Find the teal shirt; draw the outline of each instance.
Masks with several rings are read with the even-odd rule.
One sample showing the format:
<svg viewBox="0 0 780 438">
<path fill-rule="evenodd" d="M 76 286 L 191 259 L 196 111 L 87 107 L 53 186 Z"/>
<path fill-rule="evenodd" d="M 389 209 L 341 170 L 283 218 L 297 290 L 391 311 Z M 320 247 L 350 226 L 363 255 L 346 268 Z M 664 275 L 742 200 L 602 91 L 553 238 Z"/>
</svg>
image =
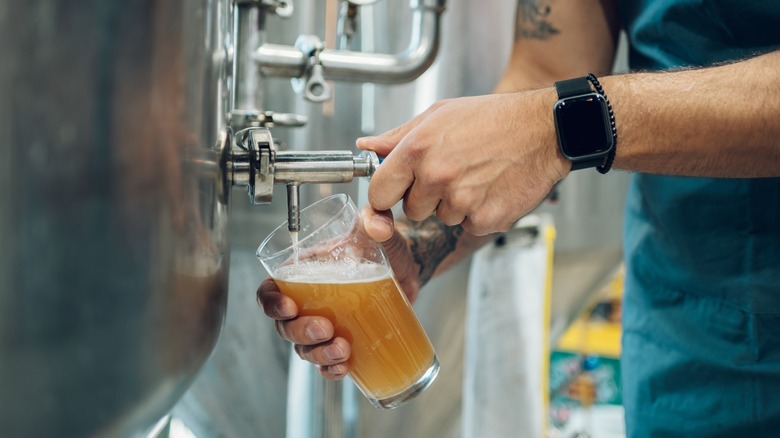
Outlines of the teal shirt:
<svg viewBox="0 0 780 438">
<path fill-rule="evenodd" d="M 698 437 L 775 436 L 780 431 L 780 178 L 744 179 L 700 178 L 637 174 L 633 175 L 625 214 L 624 249 L 627 270 L 623 322 L 623 396 L 628 436 L 694 436 Z M 629 62 L 632 70 L 663 70 L 677 67 L 702 66 L 754 56 L 780 48 L 780 0 L 619 0 L 620 16 L 630 42 Z"/>
</svg>

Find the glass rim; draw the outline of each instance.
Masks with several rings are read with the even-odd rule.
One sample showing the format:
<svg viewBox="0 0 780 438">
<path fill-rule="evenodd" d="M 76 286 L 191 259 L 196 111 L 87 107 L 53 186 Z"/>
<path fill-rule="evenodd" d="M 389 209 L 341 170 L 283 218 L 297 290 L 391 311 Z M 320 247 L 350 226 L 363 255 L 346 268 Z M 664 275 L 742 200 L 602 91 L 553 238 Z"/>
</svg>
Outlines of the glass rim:
<svg viewBox="0 0 780 438">
<path fill-rule="evenodd" d="M 346 193 L 338 193 L 326 197 L 311 204 L 302 209 L 299 213 L 302 218 L 304 212 L 330 200 L 338 198 L 342 200 L 343 204 L 339 209 L 338 212 L 333 215 L 302 239 L 298 240 L 298 247 L 324 228 L 329 225 L 339 217 L 348 206 L 351 198 Z M 261 251 L 282 228 L 286 228 L 290 220 L 286 220 L 278 226 L 261 242 L 256 251 L 256 257 L 261 260 L 269 260 L 277 256 L 282 253 L 289 251 L 293 249 L 292 243 L 287 247 L 266 255 L 261 255 Z"/>
</svg>

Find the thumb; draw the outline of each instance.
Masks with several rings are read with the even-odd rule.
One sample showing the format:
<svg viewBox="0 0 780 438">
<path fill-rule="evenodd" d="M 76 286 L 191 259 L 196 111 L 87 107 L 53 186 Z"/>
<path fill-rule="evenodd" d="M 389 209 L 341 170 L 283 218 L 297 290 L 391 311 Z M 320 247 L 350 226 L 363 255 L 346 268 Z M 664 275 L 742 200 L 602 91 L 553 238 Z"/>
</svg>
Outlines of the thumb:
<svg viewBox="0 0 780 438">
<path fill-rule="evenodd" d="M 394 222 L 392 210 L 378 211 L 367 205 L 362 212 L 362 220 L 367 234 L 374 240 L 378 242 L 386 242 L 393 236 L 394 230 Z"/>
<path fill-rule="evenodd" d="M 393 216 L 391 210 L 378 211 L 368 206 L 363 211 L 364 227 L 369 236 L 382 244 L 384 248 L 397 281 L 410 302 L 414 302 L 419 292 L 419 267 L 413 262 L 407 238 L 398 230 L 394 228 Z"/>
</svg>

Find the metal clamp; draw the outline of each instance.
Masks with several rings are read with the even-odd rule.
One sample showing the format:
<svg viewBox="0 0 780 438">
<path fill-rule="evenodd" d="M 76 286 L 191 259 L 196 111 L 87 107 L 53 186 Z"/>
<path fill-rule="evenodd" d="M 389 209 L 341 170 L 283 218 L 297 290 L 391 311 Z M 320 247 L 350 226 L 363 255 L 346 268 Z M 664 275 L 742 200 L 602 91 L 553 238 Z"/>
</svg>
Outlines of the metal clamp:
<svg viewBox="0 0 780 438">
<path fill-rule="evenodd" d="M 278 113 L 271 111 L 239 110 L 233 110 L 230 116 L 230 126 L 239 131 L 247 128 L 258 127 L 270 128 L 277 127 L 304 127 L 308 121 L 308 117 L 302 115 L 287 113 Z"/>
<path fill-rule="evenodd" d="M 264 128 L 250 129 L 239 131 L 236 135 L 236 144 L 237 148 L 232 151 L 228 165 L 228 171 L 232 186 L 246 186 L 251 205 L 270 203 L 273 195 L 274 173 L 274 153 L 273 140 L 269 130 Z"/>
<path fill-rule="evenodd" d="M 301 35 L 296 39 L 295 48 L 297 49 L 307 57 L 307 60 L 303 76 L 298 78 L 292 78 L 291 82 L 296 93 L 302 94 L 306 100 L 313 102 L 323 102 L 329 100 L 332 96 L 331 88 L 325 79 L 323 68 L 319 55 L 324 49 L 324 43 L 315 35 Z"/>
</svg>

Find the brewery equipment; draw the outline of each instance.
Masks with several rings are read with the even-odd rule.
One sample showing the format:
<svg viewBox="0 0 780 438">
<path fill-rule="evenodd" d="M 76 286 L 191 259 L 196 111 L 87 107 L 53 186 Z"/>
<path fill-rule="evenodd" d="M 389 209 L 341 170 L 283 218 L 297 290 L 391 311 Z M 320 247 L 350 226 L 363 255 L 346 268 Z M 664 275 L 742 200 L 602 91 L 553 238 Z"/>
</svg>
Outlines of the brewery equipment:
<svg viewBox="0 0 780 438">
<path fill-rule="evenodd" d="M 202 177 L 187 159 L 213 149 L 225 132 L 226 34 L 228 8 L 216 2 L 83 1 L 67 3 L 37 0 L 25 2 L 0 1 L 0 175 L 0 351 L 0 423 L 7 436 L 129 436 L 142 433 L 161 417 L 183 394 L 213 349 L 225 318 L 229 258 L 229 208 L 212 178 Z"/>
<path fill-rule="evenodd" d="M 246 186 L 251 204 L 266 204 L 272 201 L 274 184 L 283 184 L 287 186 L 288 228 L 291 232 L 300 230 L 300 185 L 306 183 L 315 184 L 351 182 L 354 177 L 370 177 L 380 162 L 374 152 L 365 152 L 356 157 L 349 151 L 276 151 L 270 130 L 266 128 L 249 128 L 240 132 L 236 147 L 227 154 L 223 165 L 225 169 L 224 174 L 230 181 L 230 186 Z"/>
<path fill-rule="evenodd" d="M 231 127 L 241 133 L 236 140 L 239 148 L 230 150 L 229 172 L 234 185 L 245 185 L 249 188 L 251 204 L 269 203 L 273 195 L 273 184 L 285 184 L 287 188 L 288 224 L 291 232 L 299 229 L 300 185 L 304 183 L 333 183 L 350 182 L 353 177 L 370 177 L 378 164 L 376 154 L 366 152 L 355 158 L 349 151 L 320 151 L 276 152 L 270 131 L 246 126 L 304 126 L 307 119 L 301 116 L 264 110 L 261 100 L 265 77 L 291 78 L 294 89 L 308 101 L 321 103 L 332 98 L 330 80 L 361 82 L 396 83 L 414 80 L 431 65 L 439 48 L 439 22 L 446 0 L 410 0 L 409 7 L 413 14 L 412 31 L 408 48 L 397 54 L 379 54 L 348 50 L 348 43 L 355 35 L 359 7 L 377 1 L 355 0 L 343 1 L 340 13 L 338 37 L 341 49 L 328 49 L 317 35 L 305 34 L 297 37 L 294 46 L 268 43 L 265 19 L 271 13 L 288 19 L 294 10 L 292 0 L 235 0 L 235 33 L 237 37 L 237 52 L 233 73 L 235 80 Z"/>
</svg>

